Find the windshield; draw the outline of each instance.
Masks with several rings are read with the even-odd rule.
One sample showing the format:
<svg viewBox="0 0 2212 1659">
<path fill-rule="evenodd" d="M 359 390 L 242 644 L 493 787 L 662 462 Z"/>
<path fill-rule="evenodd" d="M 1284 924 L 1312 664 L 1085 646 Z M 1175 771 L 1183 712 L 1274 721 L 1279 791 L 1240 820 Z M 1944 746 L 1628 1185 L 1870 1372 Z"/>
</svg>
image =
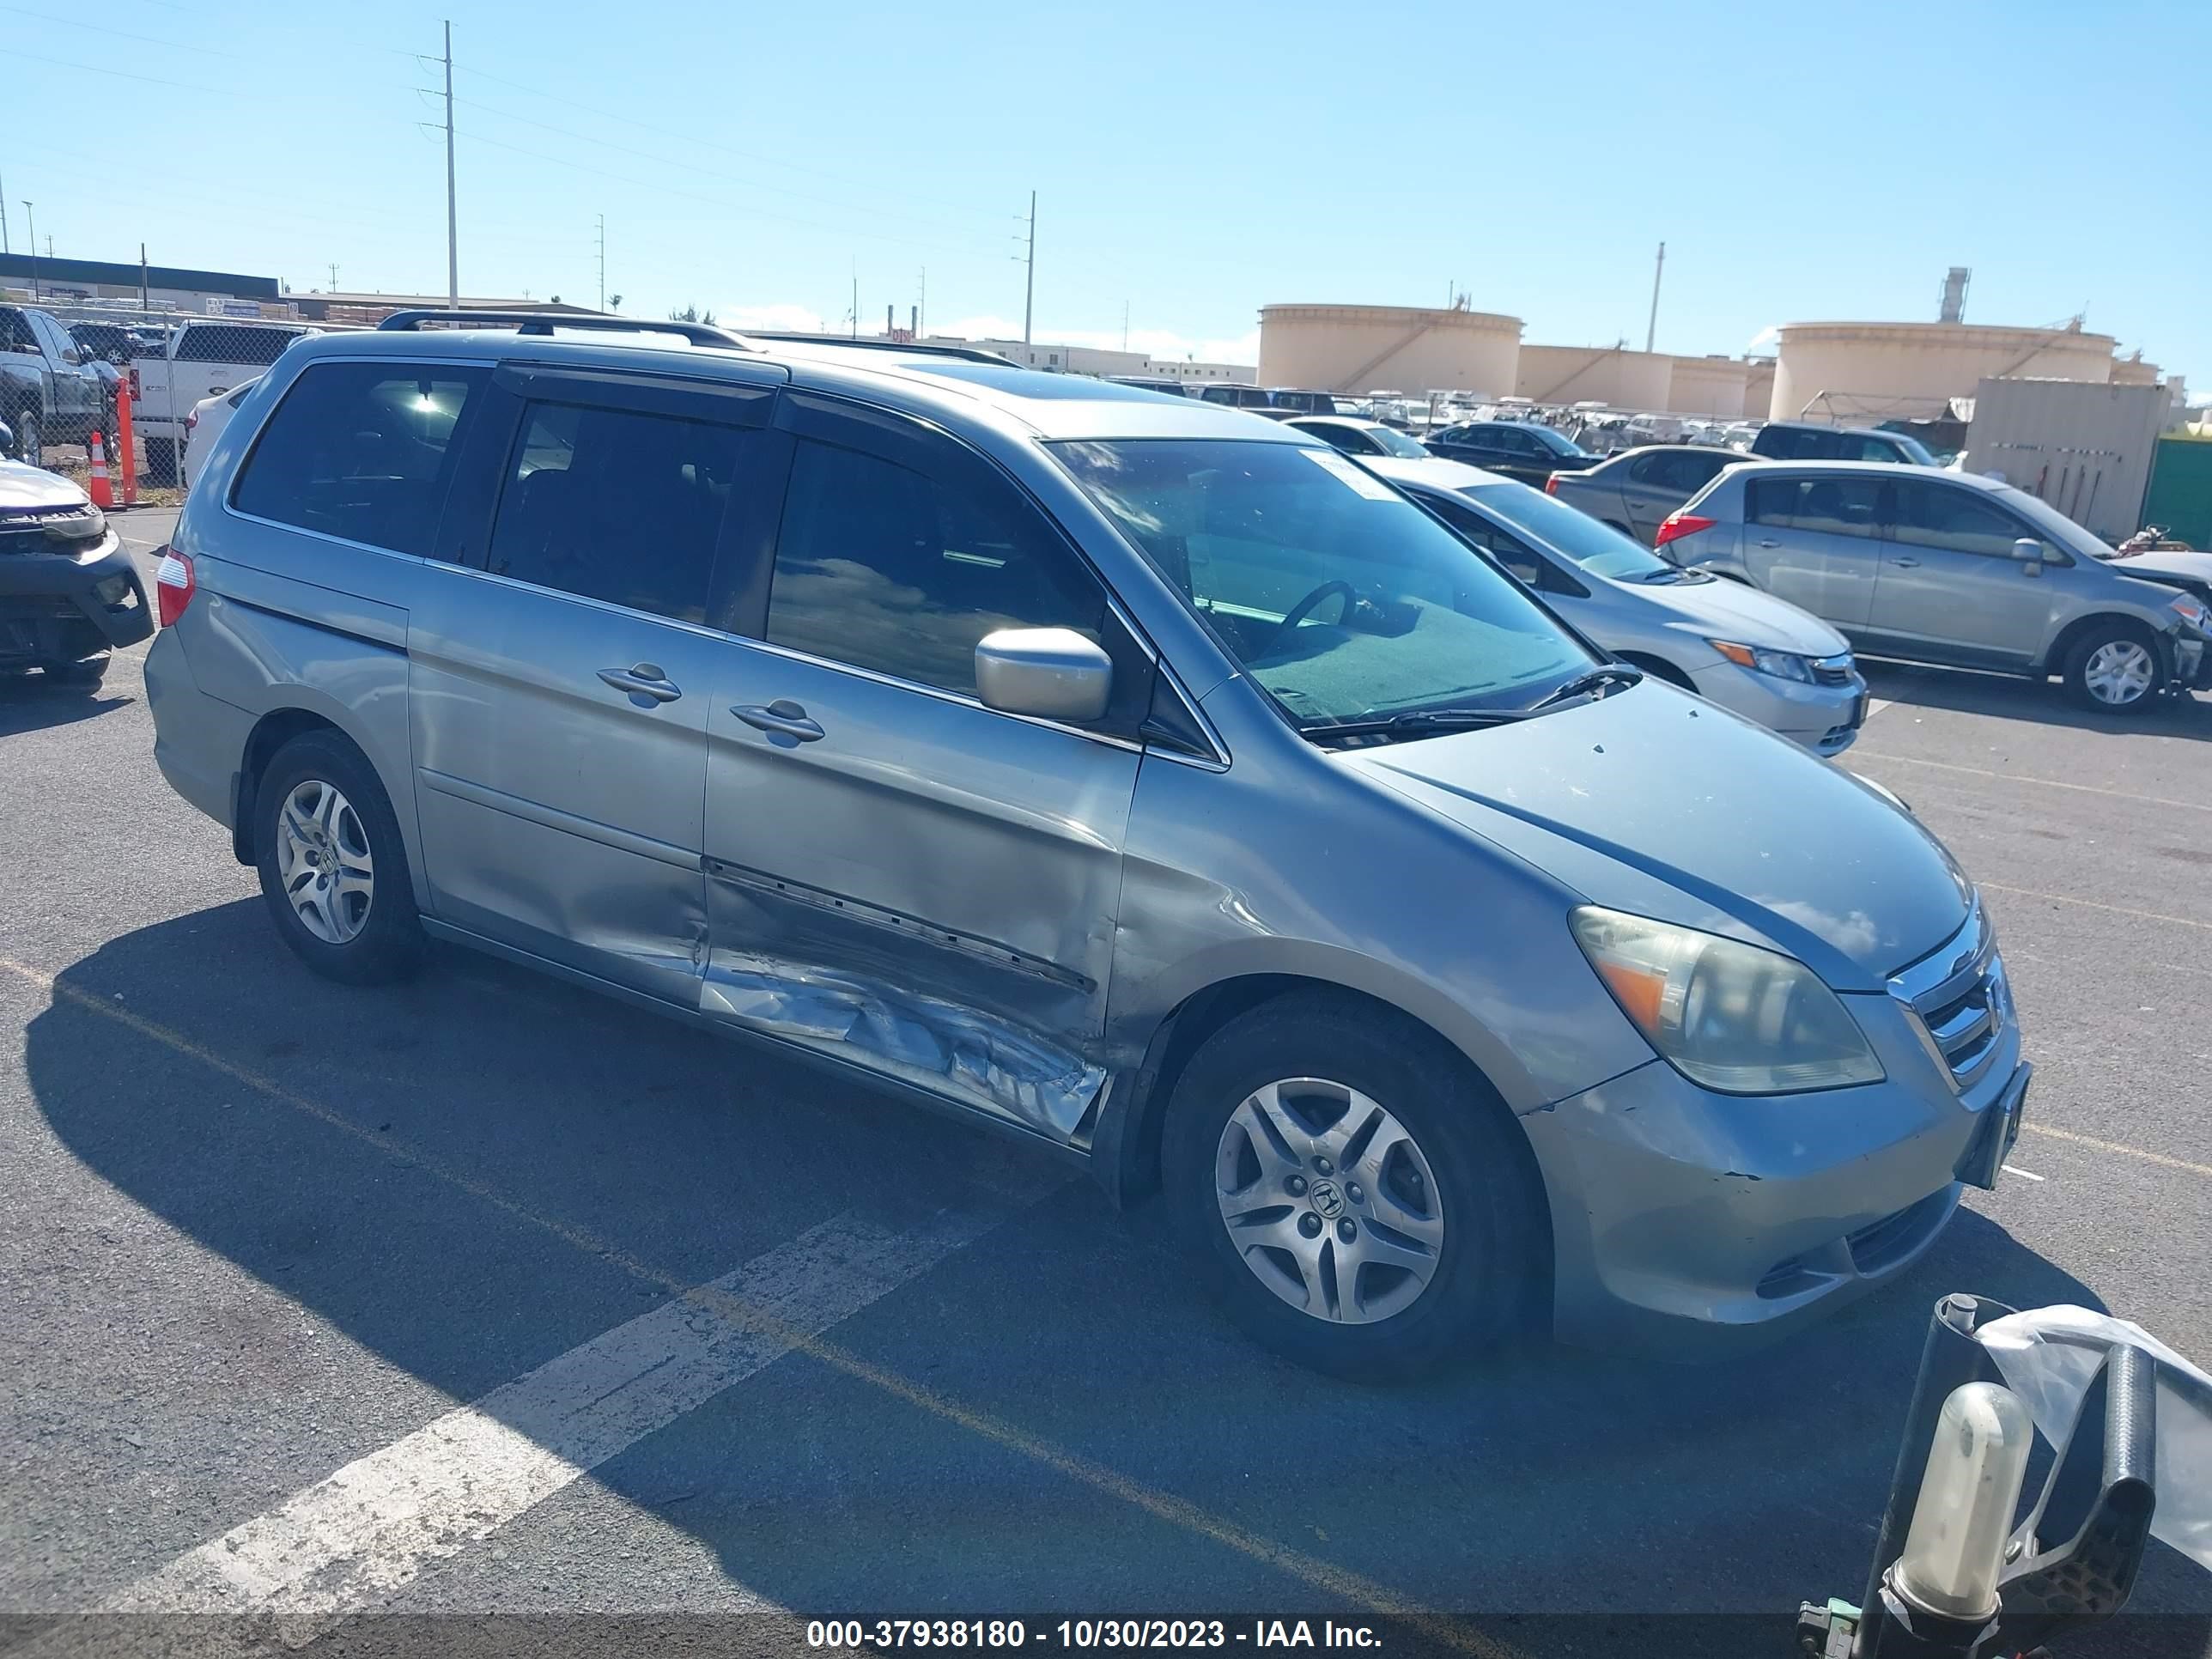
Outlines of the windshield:
<svg viewBox="0 0 2212 1659">
<path fill-rule="evenodd" d="M 2118 550 L 2039 498 L 2011 486 L 2003 486 L 1996 492 L 2005 505 L 2027 520 L 2049 539 L 2074 554 L 2101 560 L 2117 558 Z"/>
<path fill-rule="evenodd" d="M 1530 423 L 1522 428 L 1534 435 L 1543 446 L 1560 457 L 1581 457 L 1589 453 L 1564 434 L 1552 428 Z"/>
<path fill-rule="evenodd" d="M 1386 426 L 1364 428 L 1388 455 L 1417 459 L 1428 457 L 1430 452 L 1421 444 L 1405 434 Z"/>
<path fill-rule="evenodd" d="M 1182 593 L 1234 659 L 1304 729 L 1432 708 L 1524 708 L 1589 669 L 1595 659 L 1502 573 L 1417 506 L 1335 451 L 1299 445 L 1231 440 L 1122 440 L 1052 445 L 1057 458 L 1151 563 Z"/>
<path fill-rule="evenodd" d="M 1502 483 L 1466 486 L 1459 492 L 1596 576 L 1630 581 L 1662 580 L 1676 574 L 1675 568 L 1626 535 L 1558 499 L 1520 483 Z"/>
<path fill-rule="evenodd" d="M 1916 438 L 1908 434 L 1892 432 L 1887 434 L 1898 445 L 1912 464 L 1933 467 L 1940 465 L 1934 454 Z"/>
</svg>

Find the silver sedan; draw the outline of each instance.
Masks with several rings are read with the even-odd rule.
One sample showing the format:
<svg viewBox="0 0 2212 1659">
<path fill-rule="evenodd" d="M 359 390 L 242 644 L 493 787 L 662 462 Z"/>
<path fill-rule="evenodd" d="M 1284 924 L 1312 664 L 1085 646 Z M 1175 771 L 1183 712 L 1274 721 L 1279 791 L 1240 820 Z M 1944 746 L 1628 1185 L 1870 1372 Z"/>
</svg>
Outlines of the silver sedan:
<svg viewBox="0 0 2212 1659">
<path fill-rule="evenodd" d="M 1829 625 L 1786 601 L 1729 580 L 1696 580 L 1604 523 L 1528 486 L 1452 460 L 1370 457 L 1362 463 L 1409 494 L 1491 554 L 1583 634 L 1617 656 L 1770 728 L 1826 758 L 1840 754 L 1855 741 L 1864 717 L 1866 688 L 1845 639 Z"/>
</svg>

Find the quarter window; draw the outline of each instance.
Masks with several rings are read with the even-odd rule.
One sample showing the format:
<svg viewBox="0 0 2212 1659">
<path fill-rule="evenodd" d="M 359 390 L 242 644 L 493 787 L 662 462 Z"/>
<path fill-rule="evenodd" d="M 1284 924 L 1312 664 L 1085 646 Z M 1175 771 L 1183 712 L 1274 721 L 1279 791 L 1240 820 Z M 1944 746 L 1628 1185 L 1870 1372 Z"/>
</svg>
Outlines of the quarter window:
<svg viewBox="0 0 2212 1659">
<path fill-rule="evenodd" d="M 1031 512 L 1011 499 L 988 499 L 878 457 L 812 440 L 801 440 L 794 453 L 774 568 L 765 631 L 769 642 L 903 679 L 973 695 L 975 647 L 984 635 L 1005 627 L 1068 627 L 1099 638 L 1104 615 L 1103 591 Z"/>
<path fill-rule="evenodd" d="M 720 528 L 733 491 L 746 429 L 627 410 L 546 403 L 529 405 L 494 526 L 487 562 L 493 574 L 679 620 L 703 623 Z"/>
<path fill-rule="evenodd" d="M 486 371 L 447 364 L 331 363 L 308 368 L 285 394 L 245 465 L 232 499 L 236 510 L 297 527 L 411 555 L 428 554 L 458 452 L 455 439 L 479 396 Z"/>
<path fill-rule="evenodd" d="M 1755 524 L 1812 532 L 1866 538 L 1878 538 L 1893 513 L 1895 487 L 1887 481 L 1871 476 L 1755 479 L 1749 482 L 1750 520 Z"/>
</svg>

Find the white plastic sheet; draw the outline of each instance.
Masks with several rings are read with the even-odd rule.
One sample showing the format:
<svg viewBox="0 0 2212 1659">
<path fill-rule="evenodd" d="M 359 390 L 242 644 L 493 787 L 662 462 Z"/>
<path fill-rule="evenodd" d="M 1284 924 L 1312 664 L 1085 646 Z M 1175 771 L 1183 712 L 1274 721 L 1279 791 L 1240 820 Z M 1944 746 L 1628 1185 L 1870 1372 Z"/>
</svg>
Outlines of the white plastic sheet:
<svg viewBox="0 0 2212 1659">
<path fill-rule="evenodd" d="M 2212 1570 L 2212 1376 L 2133 1323 L 2063 1304 L 1998 1318 L 1977 1332 L 2010 1388 L 2026 1403 L 2039 1431 L 2054 1444 L 2063 1443 L 2100 1358 L 2100 1345 L 2126 1344 L 2141 1349 L 2156 1359 L 2160 1368 L 2154 1455 L 2157 1500 L 2151 1533 L 2157 1538 Z M 2194 1379 L 2195 1389 L 2177 1379 Z"/>
</svg>

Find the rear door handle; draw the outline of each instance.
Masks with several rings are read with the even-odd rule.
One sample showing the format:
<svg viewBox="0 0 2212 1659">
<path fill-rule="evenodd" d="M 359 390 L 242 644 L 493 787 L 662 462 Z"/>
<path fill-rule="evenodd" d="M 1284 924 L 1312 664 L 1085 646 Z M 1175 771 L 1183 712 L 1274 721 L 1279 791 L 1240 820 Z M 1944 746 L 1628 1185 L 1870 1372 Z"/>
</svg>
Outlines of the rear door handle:
<svg viewBox="0 0 2212 1659">
<path fill-rule="evenodd" d="M 648 662 L 641 662 L 628 669 L 606 668 L 598 671 L 598 678 L 608 686 L 629 695 L 641 707 L 647 703 L 666 703 L 681 696 L 680 688 L 667 680 L 660 666 Z"/>
<path fill-rule="evenodd" d="M 808 716 L 803 706 L 789 699 L 779 699 L 768 705 L 733 705 L 731 711 L 738 720 L 757 729 L 804 742 L 816 741 L 825 736 L 823 726 Z"/>
<path fill-rule="evenodd" d="M 1922 562 L 1913 557 L 1893 557 L 1891 562 L 1895 567 L 1907 568 L 1917 568 Z"/>
<path fill-rule="evenodd" d="M 1757 544 L 1763 549 L 1773 550 L 1779 546 L 1778 541 L 1772 539 L 1760 539 Z"/>
</svg>

